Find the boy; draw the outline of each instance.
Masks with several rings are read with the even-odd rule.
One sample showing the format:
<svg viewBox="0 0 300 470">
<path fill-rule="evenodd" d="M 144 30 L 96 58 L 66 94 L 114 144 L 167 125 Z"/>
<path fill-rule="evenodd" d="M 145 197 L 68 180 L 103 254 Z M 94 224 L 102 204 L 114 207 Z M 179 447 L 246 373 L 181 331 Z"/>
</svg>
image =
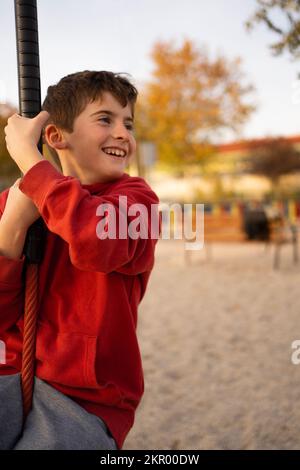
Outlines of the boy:
<svg viewBox="0 0 300 470">
<path fill-rule="evenodd" d="M 66 76 L 48 89 L 42 112 L 32 120 L 15 115 L 11 117 L 5 130 L 8 151 L 25 176 L 0 195 L 0 339 L 6 347 L 6 364 L 0 364 L 0 448 L 11 449 L 120 449 L 134 421 L 134 414 L 144 390 L 142 364 L 136 335 L 137 307 L 143 297 L 154 262 L 154 251 L 158 236 L 150 237 L 150 213 L 152 204 L 157 208 L 158 198 L 142 178 L 130 176 L 123 171 L 137 148 L 133 132 L 134 107 L 138 92 L 126 78 L 111 72 L 84 71 Z M 41 215 L 48 228 L 45 253 L 39 269 L 39 309 L 36 351 L 36 375 L 32 409 L 28 416 L 23 434 L 20 430 L 22 420 L 20 382 L 23 321 L 23 298 L 22 275 L 24 265 L 23 246 L 28 227 Z M 143 204 L 147 209 L 147 215 L 140 219 L 141 229 L 148 222 L 148 237 L 107 237 L 107 229 L 112 219 L 115 223 L 117 234 L 124 217 L 124 200 L 126 212 L 135 204 Z M 37 144 L 44 126 L 44 137 L 48 146 L 58 154 L 62 174 L 38 152 Z M 128 215 L 128 226 L 136 219 Z M 123 197 L 123 206 L 119 206 L 119 196 Z M 111 206 L 115 211 L 116 218 L 110 212 Z"/>
</svg>

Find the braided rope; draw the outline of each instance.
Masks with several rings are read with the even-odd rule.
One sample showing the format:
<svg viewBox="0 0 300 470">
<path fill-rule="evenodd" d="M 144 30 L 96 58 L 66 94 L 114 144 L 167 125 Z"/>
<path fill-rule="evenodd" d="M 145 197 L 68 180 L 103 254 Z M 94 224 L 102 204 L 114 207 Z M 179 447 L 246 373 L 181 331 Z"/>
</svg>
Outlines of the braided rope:
<svg viewBox="0 0 300 470">
<path fill-rule="evenodd" d="M 38 264 L 28 264 L 26 271 L 25 307 L 24 320 L 24 327 L 23 350 L 21 380 L 23 399 L 23 417 L 24 423 L 32 405 L 32 401 L 34 382 L 35 358 L 35 349 L 37 325 L 38 299 Z"/>
</svg>

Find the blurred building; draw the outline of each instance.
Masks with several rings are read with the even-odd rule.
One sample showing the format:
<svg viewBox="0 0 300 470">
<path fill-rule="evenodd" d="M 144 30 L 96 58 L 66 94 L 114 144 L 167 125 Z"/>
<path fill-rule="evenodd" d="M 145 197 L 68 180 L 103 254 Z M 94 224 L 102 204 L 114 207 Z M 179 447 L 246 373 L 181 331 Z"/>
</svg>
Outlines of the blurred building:
<svg viewBox="0 0 300 470">
<path fill-rule="evenodd" d="M 243 199 L 262 198 L 271 191 L 271 183 L 266 177 L 253 175 L 248 173 L 245 167 L 245 160 L 249 153 L 253 152 L 267 142 L 268 138 L 260 139 L 238 141 L 217 146 L 216 151 L 205 166 L 204 170 L 199 169 L 199 166 L 192 166 L 187 169 L 184 176 L 176 176 L 162 169 L 158 163 L 147 170 L 145 176 L 149 181 L 152 187 L 163 201 L 184 202 L 207 200 L 217 201 L 224 199 Z M 290 191 L 300 191 L 300 172 L 289 175 L 282 176 L 280 180 L 280 185 Z M 293 145 L 300 151 L 300 135 L 284 138 L 287 142 Z"/>
</svg>

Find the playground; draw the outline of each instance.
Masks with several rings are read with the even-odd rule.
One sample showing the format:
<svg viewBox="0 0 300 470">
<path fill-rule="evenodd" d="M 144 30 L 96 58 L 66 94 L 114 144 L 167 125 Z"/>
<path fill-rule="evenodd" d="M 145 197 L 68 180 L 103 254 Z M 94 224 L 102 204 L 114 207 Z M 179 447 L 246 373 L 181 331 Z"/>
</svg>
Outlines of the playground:
<svg viewBox="0 0 300 470">
<path fill-rule="evenodd" d="M 299 293 L 299 266 L 293 264 L 291 245 L 282 246 L 280 270 L 273 270 L 274 245 L 266 247 L 263 243 L 213 243 L 211 247 L 211 258 L 207 261 L 205 251 L 192 253 L 191 265 L 186 266 L 182 240 L 160 240 L 157 247 L 156 264 L 149 287 L 149 294 L 142 302 L 139 314 L 138 334 L 141 347 L 145 376 L 145 394 L 136 416 L 135 426 L 131 429 L 123 449 L 298 449 L 300 432 L 299 390 L 300 367 L 292 363 L 292 342 L 300 338 L 299 321 L 300 302 Z"/>
<path fill-rule="evenodd" d="M 299 450 L 300 436 L 300 339 L 299 256 L 300 198 L 299 63 L 276 61 L 273 56 L 287 52 L 298 61 L 300 56 L 300 5 L 298 1 L 248 2 L 185 2 L 129 2 L 126 7 L 109 2 L 13 0 L 2 3 L 2 73 L 0 77 L 0 402 L 0 450 L 105 450 L 104 463 L 120 463 L 106 451 L 125 450 Z M 281 37 L 267 49 L 265 31 L 249 35 L 259 22 Z M 278 29 L 269 16 L 273 8 L 288 20 L 289 30 Z M 163 230 L 171 234 L 155 243 L 158 232 L 156 209 L 160 206 Z M 187 241 L 195 247 L 187 250 Z M 126 225 L 122 216 L 126 208 Z"/>
</svg>

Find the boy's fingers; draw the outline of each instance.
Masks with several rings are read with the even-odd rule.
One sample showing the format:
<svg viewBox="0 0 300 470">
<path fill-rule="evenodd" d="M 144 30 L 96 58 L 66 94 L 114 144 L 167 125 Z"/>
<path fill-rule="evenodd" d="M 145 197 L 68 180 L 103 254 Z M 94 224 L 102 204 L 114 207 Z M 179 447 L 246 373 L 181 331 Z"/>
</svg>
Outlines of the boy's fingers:
<svg viewBox="0 0 300 470">
<path fill-rule="evenodd" d="M 38 120 L 39 122 L 40 120 L 41 125 L 45 124 L 48 119 L 49 119 L 50 115 L 47 111 L 44 110 L 42 111 L 36 116 L 35 117 L 34 119 Z"/>
<path fill-rule="evenodd" d="M 41 111 L 40 113 L 36 115 L 33 119 L 34 119 L 40 123 L 41 127 L 43 127 L 49 119 L 50 115 L 48 112 L 49 111 Z"/>
</svg>

